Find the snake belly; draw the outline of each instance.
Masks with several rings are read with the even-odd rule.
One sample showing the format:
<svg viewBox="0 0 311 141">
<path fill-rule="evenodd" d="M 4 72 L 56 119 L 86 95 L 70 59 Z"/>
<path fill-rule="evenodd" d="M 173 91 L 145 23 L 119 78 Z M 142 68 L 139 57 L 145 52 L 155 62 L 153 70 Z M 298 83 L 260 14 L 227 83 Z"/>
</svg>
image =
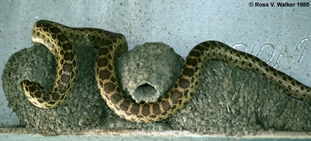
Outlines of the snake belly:
<svg viewBox="0 0 311 141">
<path fill-rule="evenodd" d="M 124 95 L 117 78 L 115 68 L 115 60 L 123 53 L 127 51 L 127 43 L 125 37 L 121 34 L 111 32 L 100 29 L 92 28 L 72 28 L 50 21 L 40 20 L 34 26 L 32 37 L 34 42 L 38 42 L 46 46 L 52 53 L 55 57 L 57 63 L 56 70 L 57 68 L 56 78 L 53 89 L 49 93 L 44 92 L 38 83 L 27 80 L 22 82 L 25 93 L 30 102 L 38 107 L 45 108 L 52 108 L 64 102 L 68 97 L 76 76 L 77 66 L 76 56 L 72 44 L 90 45 L 98 48 L 98 52 L 95 64 L 95 76 L 100 93 L 109 108 L 121 117 L 134 122 L 156 122 L 168 118 L 182 108 L 188 103 L 196 92 L 198 87 L 200 78 L 204 63 L 209 60 L 221 60 L 232 64 L 243 69 L 250 69 L 264 76 L 268 79 L 275 82 L 287 90 L 289 96 L 295 99 L 302 100 L 309 100 L 311 96 L 310 87 L 306 86 L 284 73 L 273 68 L 258 58 L 249 54 L 236 50 L 221 42 L 217 41 L 209 41 L 203 42 L 197 45 L 189 52 L 179 77 L 171 90 L 163 97 L 156 102 L 152 103 L 137 103 L 132 99 Z"/>
</svg>

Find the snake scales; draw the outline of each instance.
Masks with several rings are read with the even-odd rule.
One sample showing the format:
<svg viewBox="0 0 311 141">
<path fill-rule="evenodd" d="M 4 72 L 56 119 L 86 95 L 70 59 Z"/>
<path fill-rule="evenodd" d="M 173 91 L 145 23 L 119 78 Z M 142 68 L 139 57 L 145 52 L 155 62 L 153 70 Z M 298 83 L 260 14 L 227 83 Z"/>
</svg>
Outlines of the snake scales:
<svg viewBox="0 0 311 141">
<path fill-rule="evenodd" d="M 200 43 L 192 49 L 186 59 L 181 73 L 178 79 L 168 94 L 154 103 L 137 103 L 132 99 L 125 96 L 122 91 L 117 78 L 114 65 L 117 57 L 121 54 L 127 51 L 127 43 L 125 37 L 121 34 L 114 33 L 100 29 L 90 28 L 71 28 L 52 21 L 41 20 L 35 23 L 32 33 L 32 41 L 45 45 L 55 57 L 56 63 L 56 77 L 54 86 L 50 92 L 44 92 L 38 83 L 25 80 L 22 83 L 25 94 L 30 102 L 36 106 L 42 108 L 52 108 L 64 102 L 68 97 L 73 86 L 77 72 L 77 60 L 72 43 L 95 46 L 98 50 L 95 67 L 95 76 L 100 93 L 102 97 L 111 110 L 121 117 L 131 121 L 140 122 L 150 122 L 159 121 L 167 118 L 175 113 L 185 105 L 192 97 L 195 93 L 198 86 L 199 80 L 204 62 L 208 60 L 215 59 L 223 60 L 243 69 L 250 69 L 262 75 L 271 80 L 276 82 L 287 90 L 290 97 L 300 100 L 306 100 L 311 98 L 310 88 L 306 86 L 287 75 L 271 67 L 256 57 L 246 53 L 235 50 L 223 43 L 216 41 L 208 41 Z"/>
</svg>

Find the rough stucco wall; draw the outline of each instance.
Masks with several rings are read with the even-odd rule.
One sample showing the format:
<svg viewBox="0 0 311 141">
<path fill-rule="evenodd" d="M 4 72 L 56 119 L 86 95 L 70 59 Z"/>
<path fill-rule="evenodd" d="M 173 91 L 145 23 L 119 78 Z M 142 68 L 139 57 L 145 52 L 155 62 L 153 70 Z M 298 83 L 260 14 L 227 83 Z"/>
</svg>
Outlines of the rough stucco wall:
<svg viewBox="0 0 311 141">
<path fill-rule="evenodd" d="M 55 2 L 53 1 L 7 1 L 1 2 L 0 9 L 0 61 L 0 71 L 1 75 L 5 64 L 11 55 L 21 49 L 32 45 L 30 38 L 31 29 L 33 24 L 40 19 L 46 19 L 60 22 L 68 26 L 85 27 L 94 27 L 106 29 L 124 34 L 128 41 L 130 49 L 137 45 L 146 42 L 163 42 L 173 47 L 176 52 L 185 57 L 191 48 L 202 41 L 209 40 L 219 40 L 239 49 L 248 52 L 261 58 L 274 67 L 287 73 L 302 82 L 310 86 L 311 84 L 310 73 L 310 59 L 311 33 L 309 13 L 311 12 L 311 8 L 302 8 L 297 6 L 284 8 L 278 7 L 249 7 L 249 1 L 232 2 L 230 1 L 208 2 L 199 1 L 186 1 L 182 2 L 168 1 L 167 2 L 157 1 L 148 2 L 144 1 L 94 1 L 90 2 L 76 1 Z M 7 107 L 7 102 L 0 82 L 0 104 L 1 108 L 0 121 L 0 126 L 18 125 L 18 119 L 11 109 Z"/>
</svg>

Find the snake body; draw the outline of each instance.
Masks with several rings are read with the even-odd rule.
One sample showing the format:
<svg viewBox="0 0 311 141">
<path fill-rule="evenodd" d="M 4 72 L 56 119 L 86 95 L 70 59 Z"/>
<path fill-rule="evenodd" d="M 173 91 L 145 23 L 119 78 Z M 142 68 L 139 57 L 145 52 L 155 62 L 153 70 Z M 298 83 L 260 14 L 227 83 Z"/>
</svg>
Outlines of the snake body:
<svg viewBox="0 0 311 141">
<path fill-rule="evenodd" d="M 57 68 L 56 79 L 52 91 L 47 93 L 43 91 L 41 86 L 37 83 L 26 80 L 22 82 L 25 93 L 29 101 L 36 106 L 42 108 L 52 108 L 64 102 L 68 97 L 74 83 L 77 72 L 77 61 L 73 45 L 74 43 L 79 44 L 95 46 L 98 50 L 95 66 L 95 76 L 100 93 L 109 108 L 121 117 L 131 121 L 140 122 L 153 122 L 162 120 L 168 118 L 179 110 L 187 103 L 188 103 L 195 93 L 198 86 L 202 68 L 205 61 L 217 59 L 230 63 L 242 69 L 250 69 L 258 73 L 275 82 L 286 89 L 290 97 L 300 100 L 307 100 L 311 98 L 310 88 L 306 86 L 282 72 L 271 67 L 258 58 L 249 54 L 236 50 L 221 42 L 217 41 L 209 41 L 203 42 L 195 46 L 190 52 L 186 59 L 179 77 L 173 87 L 166 96 L 153 103 L 137 103 L 132 99 L 125 96 L 121 88 L 117 78 L 114 64 L 119 55 L 127 51 L 127 43 L 125 37 L 121 34 L 111 32 L 100 29 L 92 28 L 72 28 L 52 21 L 41 20 L 35 23 L 32 34 L 32 38 L 33 42 L 37 42 L 46 46 L 52 53 L 55 57 Z"/>
</svg>

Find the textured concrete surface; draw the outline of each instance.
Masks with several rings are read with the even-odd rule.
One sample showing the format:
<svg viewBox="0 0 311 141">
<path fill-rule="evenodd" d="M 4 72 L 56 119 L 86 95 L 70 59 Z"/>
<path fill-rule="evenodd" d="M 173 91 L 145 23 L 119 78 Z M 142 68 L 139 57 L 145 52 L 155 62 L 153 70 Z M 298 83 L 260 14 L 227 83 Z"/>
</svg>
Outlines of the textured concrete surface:
<svg viewBox="0 0 311 141">
<path fill-rule="evenodd" d="M 11 55 L 25 47 L 29 48 L 32 44 L 30 36 L 32 26 L 37 20 L 44 19 L 56 21 L 70 26 L 83 27 L 94 27 L 106 29 L 124 34 L 128 41 L 130 49 L 137 45 L 146 42 L 163 42 L 173 47 L 176 52 L 182 56 L 185 57 L 191 48 L 202 41 L 209 40 L 220 40 L 235 48 L 248 52 L 263 59 L 272 66 L 292 76 L 307 85 L 311 86 L 310 71 L 311 67 L 309 62 L 311 50 L 311 37 L 310 32 L 311 19 L 309 18 L 310 8 L 294 7 L 250 7 L 250 1 L 241 1 L 237 2 L 227 1 L 221 1 L 209 2 L 197 0 L 193 1 L 151 1 L 94 1 L 90 2 L 76 1 L 54 2 L 56 1 L 2 1 L 0 7 L 0 62 L 0 73 L 1 75 L 5 65 Z M 20 124 L 16 115 L 8 105 L 3 90 L 1 81 L 0 86 L 0 126 L 15 126 Z M 283 114 L 292 114 L 289 110 Z"/>
<path fill-rule="evenodd" d="M 163 133 L 161 132 L 156 132 L 148 131 L 150 132 L 138 131 L 97 131 L 91 131 L 87 133 L 80 135 L 70 135 L 50 136 L 46 136 L 35 134 L 36 135 L 30 134 L 22 134 L 18 136 L 14 135 L 14 131 L 9 134 L 0 134 L 0 138 L 9 141 L 22 140 L 20 139 L 26 140 L 28 139 L 32 141 L 36 141 L 47 140 L 51 141 L 68 140 L 80 140 L 99 141 L 103 140 L 108 141 L 124 140 L 131 141 L 159 140 L 160 141 L 165 140 L 172 141 L 176 140 L 181 141 L 195 141 L 199 140 L 218 141 L 263 141 L 261 140 L 268 141 L 309 141 L 310 139 L 308 134 L 303 133 L 303 134 L 295 132 L 291 133 L 285 132 L 274 133 L 268 132 L 258 136 L 257 135 L 255 139 L 253 136 L 235 137 L 229 137 L 217 135 L 204 135 L 192 134 L 188 132 L 172 131 Z M 301 135 L 298 137 L 297 139 L 297 135 Z M 23 131 L 19 131 L 19 133 Z"/>
</svg>

